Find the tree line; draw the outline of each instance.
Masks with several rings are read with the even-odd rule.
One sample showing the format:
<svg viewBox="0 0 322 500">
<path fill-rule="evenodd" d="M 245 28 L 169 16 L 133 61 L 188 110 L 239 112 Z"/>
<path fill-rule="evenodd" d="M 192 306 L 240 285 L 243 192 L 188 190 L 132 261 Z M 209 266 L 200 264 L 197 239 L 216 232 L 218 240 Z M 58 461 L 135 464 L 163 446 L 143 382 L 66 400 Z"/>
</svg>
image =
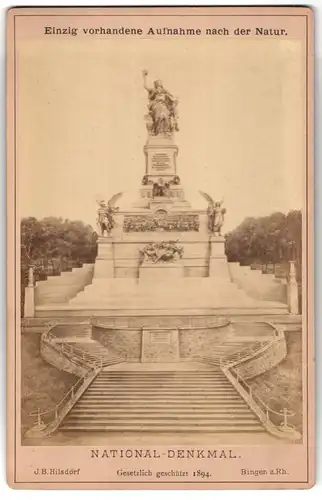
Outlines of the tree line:
<svg viewBox="0 0 322 500">
<path fill-rule="evenodd" d="M 84 263 L 94 262 L 97 254 L 97 234 L 90 225 L 86 225 L 84 222 L 54 217 L 47 217 L 40 220 L 33 217 L 22 218 L 21 225 L 21 266 L 25 271 L 31 264 L 35 269 L 35 273 L 49 269 L 55 274 L 65 270 L 70 267 L 80 266 Z M 286 214 L 277 212 L 265 217 L 248 217 L 237 227 L 226 235 L 225 247 L 228 260 L 238 262 L 245 265 L 256 263 L 266 264 L 286 262 L 290 260 L 301 261 L 302 212 L 298 210 L 293 210 Z"/>
<path fill-rule="evenodd" d="M 33 217 L 22 218 L 21 225 L 21 269 L 22 303 L 24 296 L 24 288 L 27 283 L 27 273 L 29 266 L 33 266 L 36 280 L 43 279 L 48 275 L 54 275 L 86 263 L 94 262 L 97 254 L 97 234 L 90 225 L 86 225 L 84 222 L 54 217 L 47 217 L 40 220 Z M 226 235 L 225 245 L 228 261 L 239 262 L 243 265 L 260 264 L 266 266 L 295 260 L 297 269 L 298 280 L 301 281 L 302 225 L 302 213 L 298 210 L 293 210 L 286 214 L 277 212 L 265 217 L 248 217 L 237 227 Z"/>
<path fill-rule="evenodd" d="M 302 214 L 300 210 L 293 210 L 286 214 L 280 212 L 276 212 L 268 216 L 262 217 L 248 217 L 237 227 L 226 235 L 226 254 L 229 261 L 236 262 L 246 265 L 257 263 L 265 265 L 282 263 L 292 260 L 296 262 L 297 267 L 301 268 L 302 238 Z"/>
<path fill-rule="evenodd" d="M 94 262 L 97 254 L 97 234 L 90 225 L 83 224 L 85 222 L 53 217 L 47 217 L 40 220 L 33 217 L 29 217 L 21 219 L 21 305 L 23 314 L 24 289 L 28 282 L 28 267 L 33 266 L 35 281 L 45 279 L 49 275 L 58 275 L 64 271 L 70 270 L 74 267 L 80 267 L 82 264 Z"/>
<path fill-rule="evenodd" d="M 52 217 L 47 217 L 40 220 L 33 217 L 28 217 L 21 220 L 21 262 L 22 268 L 27 268 L 31 265 L 35 267 L 35 272 L 39 268 L 44 270 L 49 267 L 57 271 L 65 270 L 64 267 L 76 267 L 88 262 L 94 262 L 97 250 L 97 234 L 93 230 L 91 226 L 85 224 L 81 221 L 74 221 L 67 219 Z"/>
</svg>

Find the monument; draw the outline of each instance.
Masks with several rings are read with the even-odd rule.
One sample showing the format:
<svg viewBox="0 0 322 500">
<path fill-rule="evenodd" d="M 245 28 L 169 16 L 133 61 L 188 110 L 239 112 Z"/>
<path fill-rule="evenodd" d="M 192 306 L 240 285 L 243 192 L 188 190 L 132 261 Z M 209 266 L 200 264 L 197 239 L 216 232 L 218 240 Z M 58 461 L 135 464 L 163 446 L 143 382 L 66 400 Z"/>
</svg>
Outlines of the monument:
<svg viewBox="0 0 322 500">
<path fill-rule="evenodd" d="M 178 317 L 187 315 L 256 314 L 285 312 L 283 303 L 260 302 L 250 297 L 232 281 L 225 253 L 225 241 L 222 231 L 226 210 L 223 206 L 223 200 L 217 202 L 207 193 L 199 191 L 205 207 L 201 209 L 194 208 L 186 198 L 177 167 L 178 149 L 174 135 L 179 132 L 178 101 L 158 80 L 149 87 L 147 71 L 143 71 L 143 88 L 148 93 L 148 112 L 145 117 L 147 136 L 146 142 L 143 146 L 145 163 L 136 200 L 129 209 L 123 202 L 125 194 L 120 191 L 107 202 L 98 199 L 97 221 L 99 230 L 98 251 L 92 282 L 67 304 L 52 308 L 50 315 L 98 316 L 103 317 L 123 317 L 126 324 L 134 316 L 142 316 L 142 327 L 150 326 L 154 317 L 156 325 L 166 316 Z M 45 314 L 39 308 L 38 315 Z"/>
</svg>

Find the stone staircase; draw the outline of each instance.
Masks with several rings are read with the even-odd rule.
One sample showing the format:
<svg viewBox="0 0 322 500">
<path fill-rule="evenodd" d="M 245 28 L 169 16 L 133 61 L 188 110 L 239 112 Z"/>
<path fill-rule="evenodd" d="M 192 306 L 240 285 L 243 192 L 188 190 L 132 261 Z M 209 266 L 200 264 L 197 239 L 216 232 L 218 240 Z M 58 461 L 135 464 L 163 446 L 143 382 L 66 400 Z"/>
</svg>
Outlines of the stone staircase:
<svg viewBox="0 0 322 500">
<path fill-rule="evenodd" d="M 36 306 L 43 306 L 55 304 L 61 304 L 68 303 L 69 300 L 83 290 L 86 286 L 90 284 L 92 280 L 94 269 L 94 264 L 83 264 L 83 266 L 79 268 L 74 268 L 70 271 L 65 271 L 57 276 L 48 276 L 46 280 L 37 282 L 35 288 L 35 300 Z"/>
<path fill-rule="evenodd" d="M 119 309 L 170 309 L 221 308 L 253 309 L 258 308 L 268 311 L 275 311 L 275 313 L 281 313 L 286 310 L 285 306 L 279 302 L 260 301 L 251 297 L 237 284 L 229 280 L 217 280 L 207 277 L 203 278 L 187 277 L 178 279 L 174 287 L 165 282 L 159 282 L 156 288 L 154 281 L 145 282 L 141 280 L 122 278 L 123 279 L 95 280 L 76 296 L 69 300 L 69 305 L 86 309 L 91 305 L 96 308 Z"/>
<path fill-rule="evenodd" d="M 90 322 L 87 321 L 82 323 L 60 324 L 56 325 L 47 332 L 42 335 L 41 344 L 41 351 L 42 355 L 46 361 L 52 364 L 56 367 L 68 371 L 65 361 L 66 356 L 73 364 L 85 367 L 89 367 L 97 364 L 102 368 L 124 362 L 123 357 L 119 356 L 109 348 L 102 346 L 102 344 L 92 338 L 92 328 Z M 48 351 L 48 347 L 54 348 L 55 352 L 55 357 L 51 355 L 52 351 Z M 61 357 L 57 357 L 57 351 Z"/>
<path fill-rule="evenodd" d="M 76 341 L 85 342 L 90 341 L 92 336 L 92 329 L 90 321 L 86 321 L 81 323 L 80 322 L 67 324 L 59 324 L 55 325 L 54 333 L 56 337 L 62 340 L 67 341 L 73 341 L 78 342 Z"/>
<path fill-rule="evenodd" d="M 248 406 L 219 368 L 214 367 L 210 370 L 186 371 L 101 371 L 63 421 L 60 427 L 60 431 L 159 432 L 177 432 L 248 433 L 263 432 L 264 428 Z"/>
<path fill-rule="evenodd" d="M 240 359 L 246 357 L 250 355 L 256 350 L 261 348 L 265 343 L 258 341 L 251 341 L 253 342 L 241 343 L 231 343 L 231 347 L 228 343 L 220 345 L 212 350 L 210 358 L 204 356 L 201 358 L 205 361 L 218 365 L 225 360 L 229 361 L 231 363 Z"/>
<path fill-rule="evenodd" d="M 250 266 L 242 266 L 237 262 L 228 262 L 228 267 L 231 279 L 239 288 L 243 290 L 251 297 L 260 301 L 270 301 L 283 303 L 287 302 L 286 278 L 276 278 L 274 274 L 265 274 L 259 269 L 255 269 Z"/>
<path fill-rule="evenodd" d="M 98 342 L 94 340 L 90 341 L 84 342 L 68 342 L 68 346 L 69 345 L 85 353 L 87 359 L 94 362 L 98 360 L 98 359 L 102 360 L 102 367 L 106 366 L 119 363 L 124 360 L 122 358 L 111 351 L 111 350 L 104 347 Z"/>
</svg>

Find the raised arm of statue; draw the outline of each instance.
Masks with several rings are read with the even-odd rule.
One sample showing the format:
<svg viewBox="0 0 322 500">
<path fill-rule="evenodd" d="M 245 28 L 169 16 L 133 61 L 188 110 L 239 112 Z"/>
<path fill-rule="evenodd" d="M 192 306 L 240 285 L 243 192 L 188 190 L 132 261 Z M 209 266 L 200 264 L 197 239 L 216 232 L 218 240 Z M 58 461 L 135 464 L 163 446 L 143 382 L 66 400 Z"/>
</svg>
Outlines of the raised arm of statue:
<svg viewBox="0 0 322 500">
<path fill-rule="evenodd" d="M 152 89 L 148 87 L 147 82 L 147 78 L 148 72 L 147 70 L 143 70 L 142 75 L 143 73 L 143 77 L 144 87 L 148 92 L 151 92 Z"/>
</svg>

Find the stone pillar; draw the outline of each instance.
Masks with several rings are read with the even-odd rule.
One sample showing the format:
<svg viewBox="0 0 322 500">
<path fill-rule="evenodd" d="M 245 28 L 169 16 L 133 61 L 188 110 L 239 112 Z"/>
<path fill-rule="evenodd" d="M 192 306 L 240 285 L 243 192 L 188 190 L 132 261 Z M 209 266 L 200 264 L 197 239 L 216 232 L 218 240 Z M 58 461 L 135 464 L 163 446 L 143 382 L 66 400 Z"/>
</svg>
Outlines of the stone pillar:
<svg viewBox="0 0 322 500">
<path fill-rule="evenodd" d="M 294 261 L 290 261 L 290 265 L 289 276 L 287 287 L 287 294 L 289 313 L 294 315 L 299 314 L 299 307 L 298 286 L 296 276 L 296 272 L 295 263 Z"/>
<path fill-rule="evenodd" d="M 35 302 L 34 277 L 33 268 L 34 267 L 30 266 L 28 272 L 28 284 L 26 288 L 25 289 L 24 310 L 24 317 L 34 317 L 35 315 Z"/>
<path fill-rule="evenodd" d="M 214 278 L 226 280 L 230 280 L 227 259 L 225 253 L 225 238 L 222 236 L 211 236 L 209 241 L 210 241 L 209 271 L 209 277 Z"/>
<path fill-rule="evenodd" d="M 112 237 L 108 236 L 109 237 L 100 237 L 98 240 L 98 254 L 95 262 L 94 273 L 93 279 L 108 278 L 114 278 L 114 266 L 113 245 L 113 241 Z"/>
</svg>

